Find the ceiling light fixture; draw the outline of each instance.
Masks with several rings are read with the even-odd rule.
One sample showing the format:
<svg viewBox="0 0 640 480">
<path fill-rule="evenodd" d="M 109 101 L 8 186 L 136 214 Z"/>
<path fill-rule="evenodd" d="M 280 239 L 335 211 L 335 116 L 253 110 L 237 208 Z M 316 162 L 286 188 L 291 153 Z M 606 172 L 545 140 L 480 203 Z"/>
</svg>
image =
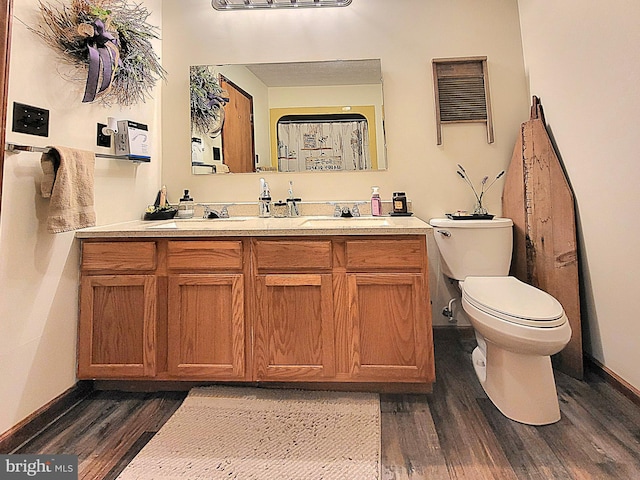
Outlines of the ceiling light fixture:
<svg viewBox="0 0 640 480">
<path fill-rule="evenodd" d="M 350 5 L 353 0 L 212 0 L 212 5 L 214 9 L 222 11 L 227 10 L 238 10 L 257 9 L 278 8 L 313 7 L 342 7 Z"/>
</svg>

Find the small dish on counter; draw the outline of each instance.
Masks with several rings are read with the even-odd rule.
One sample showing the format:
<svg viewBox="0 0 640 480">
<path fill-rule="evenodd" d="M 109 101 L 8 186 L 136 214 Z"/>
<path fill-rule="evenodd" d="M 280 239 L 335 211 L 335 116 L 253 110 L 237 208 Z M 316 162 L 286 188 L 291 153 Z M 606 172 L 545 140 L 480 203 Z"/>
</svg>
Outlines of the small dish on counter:
<svg viewBox="0 0 640 480">
<path fill-rule="evenodd" d="M 143 217 L 145 221 L 169 220 L 174 218 L 178 211 L 174 206 L 170 208 L 156 209 L 157 210 L 149 211 L 145 212 L 144 217 Z"/>
</svg>

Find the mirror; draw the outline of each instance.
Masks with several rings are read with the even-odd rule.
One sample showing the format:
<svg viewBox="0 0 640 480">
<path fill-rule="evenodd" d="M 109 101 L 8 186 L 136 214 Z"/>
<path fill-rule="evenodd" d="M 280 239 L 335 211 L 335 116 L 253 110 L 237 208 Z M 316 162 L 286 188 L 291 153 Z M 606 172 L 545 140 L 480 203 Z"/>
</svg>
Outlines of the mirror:
<svg viewBox="0 0 640 480">
<path fill-rule="evenodd" d="M 269 172 L 358 171 L 387 169 L 384 130 L 382 77 L 380 59 L 258 64 L 191 66 L 191 143 L 192 147 L 191 164 L 193 174 Z M 198 116 L 201 112 L 193 100 L 194 85 L 208 84 L 208 89 L 198 91 L 206 105 L 213 105 L 204 127 Z"/>
</svg>

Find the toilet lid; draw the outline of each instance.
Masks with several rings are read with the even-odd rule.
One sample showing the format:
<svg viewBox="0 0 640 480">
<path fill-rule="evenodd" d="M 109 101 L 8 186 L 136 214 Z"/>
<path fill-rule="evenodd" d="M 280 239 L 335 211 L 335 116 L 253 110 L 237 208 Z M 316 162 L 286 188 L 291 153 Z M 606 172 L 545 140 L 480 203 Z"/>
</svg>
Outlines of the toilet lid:
<svg viewBox="0 0 640 480">
<path fill-rule="evenodd" d="M 552 327 L 562 325 L 566 320 L 562 306 L 554 297 L 539 289 L 522 282 L 514 277 L 467 277 L 463 284 L 463 295 L 468 302 L 477 308 L 488 314 L 513 323 L 537 327 Z"/>
</svg>

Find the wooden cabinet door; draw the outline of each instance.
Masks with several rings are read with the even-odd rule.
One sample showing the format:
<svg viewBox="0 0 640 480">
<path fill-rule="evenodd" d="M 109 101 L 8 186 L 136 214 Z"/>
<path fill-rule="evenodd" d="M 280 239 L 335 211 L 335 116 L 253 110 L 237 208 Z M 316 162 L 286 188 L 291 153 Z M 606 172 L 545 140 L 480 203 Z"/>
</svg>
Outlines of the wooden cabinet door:
<svg viewBox="0 0 640 480">
<path fill-rule="evenodd" d="M 87 378 L 153 377 L 156 372 L 156 279 L 151 275 L 106 275 L 102 276 L 83 276 L 81 282 L 81 301 L 79 329 L 79 345 L 78 378 Z"/>
<path fill-rule="evenodd" d="M 332 282 L 332 274 L 270 274 L 257 276 L 256 319 L 254 343 L 256 380 L 286 381 L 306 381 L 329 380 L 335 376 L 335 354 Z"/>
<path fill-rule="evenodd" d="M 430 332 L 428 326 L 429 305 L 426 296 L 426 290 L 422 274 L 406 273 L 354 273 L 347 275 L 348 295 L 348 316 L 353 334 L 351 346 L 352 372 L 353 378 L 362 381 L 408 382 L 432 382 L 435 378 L 433 363 Z"/>
<path fill-rule="evenodd" d="M 169 276 L 168 333 L 168 370 L 170 375 L 185 378 L 194 378 L 210 380 L 233 380 L 244 379 L 245 371 L 246 331 L 244 309 L 244 278 L 242 274 L 186 274 Z"/>
</svg>

